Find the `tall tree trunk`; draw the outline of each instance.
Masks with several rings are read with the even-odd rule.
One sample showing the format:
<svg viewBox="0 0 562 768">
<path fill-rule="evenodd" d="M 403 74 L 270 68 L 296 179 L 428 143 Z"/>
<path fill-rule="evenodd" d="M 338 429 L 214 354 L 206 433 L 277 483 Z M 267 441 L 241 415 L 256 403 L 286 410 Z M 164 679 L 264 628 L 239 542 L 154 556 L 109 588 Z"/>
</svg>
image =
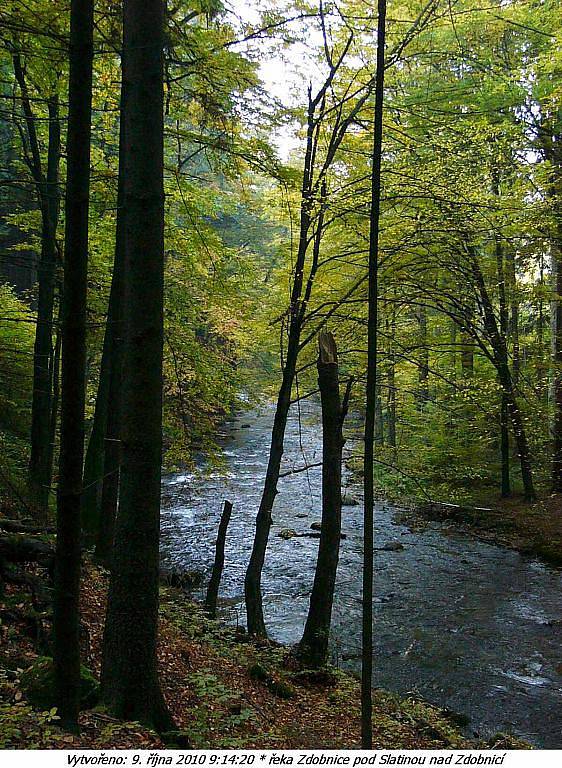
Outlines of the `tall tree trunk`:
<svg viewBox="0 0 562 768">
<path fill-rule="evenodd" d="M 474 375 L 474 354 L 475 344 L 474 340 L 470 334 L 465 330 L 474 324 L 474 308 L 471 306 L 467 306 L 464 316 L 460 325 L 460 357 L 462 378 L 464 383 L 470 382 Z"/>
<path fill-rule="evenodd" d="M 536 496 L 533 483 L 531 459 L 523 418 L 518 404 L 512 377 L 508 362 L 508 354 L 506 345 L 498 326 L 492 303 L 485 285 L 484 279 L 475 254 L 471 251 L 473 273 L 482 308 L 485 331 L 493 351 L 493 361 L 497 371 L 499 380 L 504 392 L 518 452 L 525 498 L 529 501 L 535 500 Z"/>
<path fill-rule="evenodd" d="M 557 245 L 552 248 L 554 271 L 555 288 L 553 334 L 552 352 L 554 376 L 553 388 L 554 398 L 553 439 L 552 487 L 555 493 L 562 493 L 562 263 L 561 250 Z M 562 224 L 561 227 L 561 239 L 562 244 Z"/>
<path fill-rule="evenodd" d="M 57 425 L 59 413 L 60 393 L 60 364 L 62 340 L 62 335 L 60 326 L 60 322 L 62 318 L 60 311 L 63 307 L 59 306 L 59 323 L 56 331 L 54 352 L 53 357 L 51 381 L 52 381 L 52 390 L 51 411 L 48 466 L 49 468 L 49 477 L 52 477 L 55 455 Z"/>
<path fill-rule="evenodd" d="M 48 102 L 49 118 L 49 141 L 45 201 L 42 212 L 41 254 L 39 266 L 39 283 L 37 313 L 37 326 L 34 348 L 31 438 L 31 450 L 29 471 L 31 495 L 44 515 L 47 510 L 51 483 L 50 446 L 50 430 L 52 387 L 50 373 L 53 350 L 53 341 L 52 337 L 57 255 L 56 233 L 59 213 L 59 196 L 58 192 L 60 149 L 60 127 L 57 97 Z"/>
<path fill-rule="evenodd" d="M 502 498 L 508 498 L 511 494 L 510 465 L 510 454 L 509 433 L 508 429 L 509 421 L 509 408 L 507 396 L 503 390 L 501 394 L 500 417 L 500 442 L 501 464 L 501 494 Z"/>
<path fill-rule="evenodd" d="M 64 726 L 77 730 L 80 692 L 79 599 L 80 581 L 80 506 L 81 502 L 84 438 L 88 240 L 93 43 L 93 0 L 72 0 L 70 16 L 69 81 L 69 107 L 67 141 L 67 175 L 65 205 L 65 249 L 62 315 L 61 431 L 57 509 L 57 530 L 55 562 L 54 617 L 54 659 L 58 714 Z"/>
<path fill-rule="evenodd" d="M 428 386 L 429 374 L 429 355 L 427 335 L 427 311 L 425 307 L 420 307 L 416 314 L 419 332 L 419 341 L 420 349 L 419 354 L 418 377 L 418 408 L 422 409 L 424 405 L 429 399 L 429 390 Z"/>
<path fill-rule="evenodd" d="M 500 410 L 500 447 L 501 469 L 501 496 L 505 498 L 511 494 L 510 471 L 509 418 L 508 398 L 504 389 L 502 387 Z M 506 292 L 506 280 L 504 260 L 504 249 L 499 234 L 495 233 L 495 251 L 498 283 L 500 332 L 504 346 L 508 350 L 508 310 Z M 493 177 L 493 192 L 499 197 L 499 182 L 494 172 Z"/>
<path fill-rule="evenodd" d="M 102 664 L 102 695 L 105 703 L 116 716 L 149 724 L 161 732 L 173 726 L 159 684 L 156 653 L 158 616 L 160 492 L 162 448 L 162 382 L 164 261 L 163 238 L 164 203 L 163 186 L 163 0 L 125 0 L 123 8 L 123 81 L 127 89 L 123 112 L 125 142 L 123 146 L 124 274 L 123 319 L 124 326 L 122 408 L 121 418 L 122 452 L 119 511 L 116 522 Z"/>
<path fill-rule="evenodd" d="M 375 407 L 375 443 L 378 445 L 384 445 L 384 413 L 383 415 L 381 384 L 379 383 L 376 388 Z"/>
<path fill-rule="evenodd" d="M 323 221 L 326 198 L 326 174 L 345 135 L 346 131 L 369 94 L 369 89 L 359 98 L 350 113 L 343 119 L 341 113 L 341 103 L 338 119 L 334 121 L 325 158 L 315 179 L 315 164 L 318 152 L 321 122 L 331 110 L 324 110 L 327 94 L 352 42 L 351 35 L 337 61 L 333 60 L 327 45 L 325 48 L 329 69 L 326 79 L 313 98 L 311 85 L 308 90 L 308 102 L 306 144 L 301 192 L 300 227 L 288 316 L 288 345 L 272 432 L 270 450 L 264 486 L 256 520 L 256 527 L 252 551 L 245 577 L 245 596 L 248 630 L 250 634 L 265 637 L 266 633 L 263 611 L 261 588 L 261 577 L 271 525 L 271 513 L 277 490 L 286 425 L 291 401 L 291 395 L 301 343 L 301 334 L 306 312 L 319 262 L 320 248 L 323 232 Z M 303 291 L 304 275 L 308 249 L 312 243 L 313 251 L 306 286 Z M 320 205 L 312 238 L 309 233 L 313 224 L 312 209 L 316 195 L 319 199 Z"/>
<path fill-rule="evenodd" d="M 87 456 L 85 468 L 85 484 L 88 466 L 92 476 L 92 487 L 96 490 L 87 501 L 87 522 L 84 526 L 88 534 L 96 536 L 96 559 L 108 565 L 113 542 L 114 526 L 118 501 L 121 452 L 120 420 L 121 410 L 123 323 L 122 311 L 123 297 L 124 243 L 124 220 L 123 211 L 124 195 L 123 150 L 125 142 L 124 135 L 124 121 L 120 120 L 116 231 L 114 263 L 98 388 L 94 421 L 88 452 L 91 456 L 89 465 Z M 121 111 L 124 107 L 125 89 L 121 94 Z M 97 477 L 95 471 L 101 472 Z M 101 492 L 97 489 L 101 484 Z M 100 435 L 103 439 L 100 445 Z"/>
<path fill-rule="evenodd" d="M 109 397 L 112 333 L 111 310 L 113 287 L 112 280 L 103 344 L 98 385 L 96 396 L 92 426 L 88 440 L 84 465 L 84 494 L 82 514 L 82 524 L 87 540 L 91 541 L 95 536 L 98 529 L 104 467 L 104 443 L 107 421 L 107 413 Z"/>
<path fill-rule="evenodd" d="M 46 518 L 51 484 L 49 441 L 50 434 L 52 381 L 50 373 L 52 369 L 51 360 L 53 351 L 52 338 L 55 280 L 57 253 L 56 234 L 59 211 L 60 126 L 58 97 L 54 96 L 47 100 L 49 122 L 46 176 L 43 172 L 33 112 L 19 53 L 15 53 L 13 57 L 14 73 L 20 89 L 30 151 L 28 162 L 35 184 L 41 213 L 41 251 L 38 269 L 38 288 L 37 321 L 34 345 L 30 443 L 31 447 L 28 477 L 28 485 L 32 501 L 41 515 Z"/>
<path fill-rule="evenodd" d="M 555 124 L 554 119 L 546 121 L 542 138 L 545 155 L 550 164 L 550 180 L 549 195 L 553 206 L 554 226 L 551 238 L 551 259 L 553 282 L 552 321 L 552 334 L 553 406 L 554 410 L 552 422 L 553 442 L 552 469 L 552 488 L 555 493 L 562 493 L 562 134 L 559 123 Z"/>
<path fill-rule="evenodd" d="M 340 398 L 338 364 L 336 342 L 330 333 L 321 333 L 319 337 L 318 380 L 321 397 L 323 441 L 322 466 L 322 519 L 318 555 L 308 614 L 303 635 L 298 647 L 299 657 L 309 666 L 316 668 L 326 664 L 334 593 L 341 535 L 341 474 L 343 439 L 342 431 L 347 397 L 342 406 Z"/>
<path fill-rule="evenodd" d="M 245 598 L 248 632 L 254 636 L 267 637 L 262 605 L 261 578 L 271 524 L 271 514 L 277 490 L 284 445 L 284 438 L 291 401 L 291 393 L 296 371 L 304 313 L 312 284 L 310 279 L 303 302 L 301 300 L 311 221 L 313 162 L 315 142 L 315 101 L 309 92 L 308 127 L 301 195 L 300 225 L 298 249 L 290 301 L 288 343 L 281 384 L 277 400 L 271 439 L 270 450 L 263 491 L 256 519 L 256 527 L 251 555 L 245 577 Z M 321 220 L 315 244 L 315 256 L 320 243 Z"/>
<path fill-rule="evenodd" d="M 378 350 L 377 346 L 378 316 L 378 279 L 382 156 L 386 13 L 386 0 L 378 0 L 377 49 L 373 143 L 369 251 L 368 326 L 366 399 L 364 449 L 364 514 L 363 547 L 362 618 L 361 730 L 362 749 L 372 749 L 372 688 L 373 642 L 374 508 L 374 440 Z"/>
<path fill-rule="evenodd" d="M 540 262 L 539 273 L 539 287 L 538 314 L 536 323 L 537 343 L 536 386 L 541 401 L 548 405 L 548 383 L 547 346 L 545 342 L 545 329 L 546 325 L 545 312 L 545 304 L 543 294 L 545 283 L 544 252 L 539 255 Z"/>
<path fill-rule="evenodd" d="M 513 247 L 507 245 L 504 250 L 505 256 L 505 279 L 506 293 L 508 300 L 506 303 L 506 338 L 510 338 L 512 350 L 512 376 L 514 384 L 517 385 L 519 379 L 521 364 L 521 358 L 519 326 L 519 302 L 517 292 L 517 280 L 515 258 Z"/>
<path fill-rule="evenodd" d="M 291 398 L 291 391 L 296 369 L 300 331 L 295 329 L 293 338 L 290 338 L 282 381 L 278 396 L 272 431 L 269 459 L 263 491 L 256 519 L 256 527 L 252 551 L 245 577 L 245 599 L 247 618 L 247 629 L 250 634 L 262 637 L 267 636 L 263 612 L 263 606 L 261 590 L 261 577 L 271 525 L 271 515 L 274 502 L 276 496 L 282 458 L 284 438 Z"/>
<path fill-rule="evenodd" d="M 452 382 L 456 383 L 457 379 L 457 326 L 455 322 L 451 320 L 450 325 L 450 333 L 451 355 L 451 378 Z"/>
<path fill-rule="evenodd" d="M 112 358 L 110 367 L 105 439 L 105 443 L 102 488 L 96 539 L 95 555 L 97 560 L 110 567 L 114 536 L 114 530 L 118 504 L 121 460 L 121 408 L 122 386 L 122 337 L 121 300 L 112 315 L 113 330 L 112 335 Z M 122 276 L 114 272 L 113 280 L 122 281 Z"/>
<path fill-rule="evenodd" d="M 388 442 L 391 447 L 396 447 L 396 377 L 395 369 L 396 363 L 394 349 L 394 342 L 396 331 L 396 324 L 395 309 L 392 305 L 391 312 L 391 318 L 390 322 L 387 321 L 388 351 L 387 377 L 388 387 L 387 404 Z"/>
<path fill-rule="evenodd" d="M 468 335 L 463 333 L 461 336 L 461 368 L 464 380 L 467 381 L 474 377 L 474 344 L 472 340 Z"/>
</svg>

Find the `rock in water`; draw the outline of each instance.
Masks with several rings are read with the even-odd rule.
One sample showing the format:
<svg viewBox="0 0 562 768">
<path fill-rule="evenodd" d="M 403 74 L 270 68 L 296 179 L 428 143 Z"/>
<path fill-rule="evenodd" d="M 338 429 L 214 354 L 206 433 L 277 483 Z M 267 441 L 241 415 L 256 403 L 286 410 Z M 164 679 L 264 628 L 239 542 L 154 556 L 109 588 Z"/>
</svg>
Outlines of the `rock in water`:
<svg viewBox="0 0 562 768">
<path fill-rule="evenodd" d="M 391 541 L 383 545 L 380 549 L 380 551 L 401 551 L 405 549 L 404 545 L 402 543 L 395 541 Z"/>
<path fill-rule="evenodd" d="M 342 506 L 359 506 L 360 502 L 357 498 L 349 494 L 344 493 L 341 500 Z"/>
<path fill-rule="evenodd" d="M 282 529 L 278 534 L 279 537 L 285 540 L 288 540 L 298 535 L 296 531 L 293 529 L 286 528 L 288 529 Z"/>
</svg>

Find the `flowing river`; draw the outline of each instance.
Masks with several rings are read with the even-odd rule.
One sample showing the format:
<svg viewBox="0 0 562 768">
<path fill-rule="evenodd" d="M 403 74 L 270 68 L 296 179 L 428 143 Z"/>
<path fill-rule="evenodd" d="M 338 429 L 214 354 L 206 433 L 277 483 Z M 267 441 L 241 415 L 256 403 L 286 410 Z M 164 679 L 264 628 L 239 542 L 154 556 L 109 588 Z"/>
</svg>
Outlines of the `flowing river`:
<svg viewBox="0 0 562 768">
<path fill-rule="evenodd" d="M 396 547 L 375 552 L 374 685 L 403 694 L 412 693 L 469 718 L 467 732 L 488 736 L 498 731 L 513 732 L 544 748 L 562 748 L 562 572 L 516 552 L 488 544 L 439 524 L 428 524 L 421 533 L 395 522 L 396 509 L 388 504 L 376 505 L 376 547 Z M 224 437 L 226 470 L 195 475 L 171 475 L 163 479 L 162 564 L 177 571 L 210 570 L 223 499 L 230 499 L 234 506 L 227 538 L 225 566 L 220 594 L 226 619 L 244 624 L 243 582 L 254 533 L 254 523 L 267 462 L 273 406 L 265 406 L 228 423 Z M 284 643 L 297 643 L 303 630 L 314 573 L 318 539 L 307 537 L 280 538 L 279 533 L 285 529 L 310 534 L 310 525 L 321 518 L 321 468 L 290 474 L 280 480 L 262 584 L 266 622 L 271 636 Z M 362 506 L 343 506 L 342 525 L 346 538 L 342 539 L 332 626 L 334 660 L 342 667 L 358 670 L 360 662 Z M 308 401 L 292 413 L 288 424 L 282 472 L 287 472 L 322 460 L 318 405 Z M 360 489 L 349 486 L 345 493 L 360 500 Z"/>
</svg>

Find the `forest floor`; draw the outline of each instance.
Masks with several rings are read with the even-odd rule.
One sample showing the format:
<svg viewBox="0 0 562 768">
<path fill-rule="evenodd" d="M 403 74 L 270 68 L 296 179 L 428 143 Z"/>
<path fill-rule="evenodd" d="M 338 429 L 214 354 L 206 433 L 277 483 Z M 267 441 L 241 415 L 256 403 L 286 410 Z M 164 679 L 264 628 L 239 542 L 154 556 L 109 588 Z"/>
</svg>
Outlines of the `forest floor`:
<svg viewBox="0 0 562 768">
<path fill-rule="evenodd" d="M 541 499 L 533 503 L 526 502 L 520 497 L 497 499 L 492 502 L 485 498 L 474 500 L 474 506 L 462 505 L 453 505 L 425 502 L 413 505 L 413 509 L 400 514 L 400 519 L 407 524 L 415 524 L 415 518 L 419 516 L 425 519 L 449 522 L 456 527 L 460 527 L 481 539 L 502 546 L 514 549 L 522 553 L 538 557 L 552 565 L 562 565 L 562 495 L 556 494 Z"/>
<path fill-rule="evenodd" d="M 46 571 L 37 565 L 20 572 L 12 572 L 0 597 L 0 748 L 105 748 L 133 748 L 155 749 L 174 745 L 198 748 L 292 749 L 303 748 L 358 748 L 360 727 L 359 683 L 353 676 L 331 667 L 318 674 L 298 668 L 288 648 L 268 643 L 253 643 L 242 630 L 207 618 L 201 609 L 176 588 L 162 588 L 159 658 L 162 687 L 179 731 L 164 740 L 138 723 L 123 723 L 112 718 L 99 706 L 83 711 L 80 718 L 81 735 L 70 735 L 58 729 L 55 709 L 32 709 L 28 675 L 49 652 L 51 590 Z M 377 748 L 526 748 L 527 744 L 503 735 L 481 742 L 468 741 L 459 730 L 458 717 L 411 697 L 401 697 L 378 690 L 374 692 L 374 743 Z M 107 573 L 87 561 L 83 570 L 82 611 L 83 664 L 99 678 Z"/>
</svg>

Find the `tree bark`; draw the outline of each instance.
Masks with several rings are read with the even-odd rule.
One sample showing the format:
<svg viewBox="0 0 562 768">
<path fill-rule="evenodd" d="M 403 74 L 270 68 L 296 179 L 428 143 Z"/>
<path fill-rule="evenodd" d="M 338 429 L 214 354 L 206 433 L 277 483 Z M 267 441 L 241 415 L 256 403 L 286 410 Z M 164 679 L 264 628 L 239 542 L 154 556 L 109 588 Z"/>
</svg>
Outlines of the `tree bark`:
<svg viewBox="0 0 562 768">
<path fill-rule="evenodd" d="M 509 424 L 509 411 L 507 395 L 502 388 L 500 410 L 500 446 L 501 468 L 501 496 L 505 498 L 511 495 L 510 468 Z M 504 260 L 504 249 L 498 233 L 495 233 L 495 251 L 498 282 L 500 333 L 507 352 L 508 346 L 508 332 L 509 328 L 507 299 L 506 294 L 506 280 Z M 494 172 L 493 177 L 493 192 L 499 197 L 499 182 Z"/>
<path fill-rule="evenodd" d="M 305 265 L 311 220 L 313 162 L 315 141 L 315 120 L 314 115 L 315 103 L 309 91 L 309 100 L 307 138 L 301 195 L 300 225 L 298 249 L 290 301 L 288 343 L 286 356 L 273 424 L 269 456 L 264 487 L 256 519 L 256 527 L 251 555 L 245 577 L 245 598 L 248 632 L 254 636 L 267 637 L 262 605 L 261 578 L 271 524 L 271 514 L 276 495 L 284 444 L 284 438 L 291 401 L 291 393 L 296 370 L 306 300 L 309 296 L 310 280 L 305 296 L 305 301 L 301 302 Z"/>
<path fill-rule="evenodd" d="M 505 250 L 506 280 L 506 292 L 509 298 L 509 302 L 506 302 L 506 311 L 508 315 L 506 337 L 510 338 L 512 349 L 512 375 L 514 384 L 517 385 L 519 380 L 521 364 L 521 358 L 519 326 L 519 303 L 517 295 L 517 282 L 515 258 L 513 247 L 508 245 Z"/>
<path fill-rule="evenodd" d="M 99 521 L 104 463 L 104 439 L 106 430 L 109 393 L 112 325 L 111 320 L 111 294 L 113 290 L 113 280 L 112 282 L 102 352 L 99 378 L 92 425 L 87 445 L 84 467 L 84 494 L 82 516 L 82 524 L 87 540 L 92 540 L 95 536 L 99 525 Z"/>
<path fill-rule="evenodd" d="M 340 398 L 337 350 L 334 338 L 330 333 L 321 333 L 319 337 L 318 378 L 322 409 L 323 451 L 322 458 L 322 519 L 318 555 L 308 614 L 303 635 L 298 647 L 298 656 L 308 666 L 317 668 L 327 663 L 328 645 L 341 535 L 341 500 L 342 496 L 341 481 L 342 451 L 344 443 L 342 429 L 347 405 L 346 398 L 343 405 Z"/>
<path fill-rule="evenodd" d="M 97 529 L 95 555 L 97 561 L 110 568 L 114 536 L 114 531 L 118 505 L 121 461 L 121 398 L 122 376 L 122 332 L 120 328 L 121 324 L 115 315 L 115 326 L 113 332 L 114 337 L 112 343 L 112 358 L 109 376 L 109 387 L 107 409 L 102 487 Z"/>
<path fill-rule="evenodd" d="M 371 197 L 369 249 L 367 371 L 364 444 L 364 507 L 363 552 L 362 615 L 362 664 L 361 687 L 361 740 L 363 749 L 372 749 L 372 690 L 373 644 L 374 506 L 374 439 L 378 352 L 378 279 L 382 153 L 386 19 L 386 0 L 378 0 L 377 47 L 371 188 Z"/>
<path fill-rule="evenodd" d="M 38 288 L 37 321 L 34 345 L 30 444 L 31 448 L 28 476 L 28 485 L 31 498 L 38 512 L 45 519 L 47 515 L 51 481 L 50 466 L 50 446 L 51 395 L 52 387 L 51 379 L 52 335 L 56 262 L 57 255 L 56 234 L 59 211 L 59 194 L 60 128 L 58 98 L 53 96 L 47 100 L 49 122 L 46 176 L 43 171 L 33 111 L 21 59 L 17 51 L 12 56 L 15 77 L 20 89 L 29 149 L 26 159 L 35 184 L 41 215 L 41 251 L 38 269 Z"/>
<path fill-rule="evenodd" d="M 384 445 L 384 415 L 383 411 L 381 386 L 379 383 L 376 388 L 375 407 L 375 443 L 378 445 Z"/>
<path fill-rule="evenodd" d="M 531 459 L 523 418 L 518 404 L 512 377 L 509 367 L 507 347 L 499 329 L 491 301 L 475 254 L 471 252 L 472 266 L 476 286 L 478 290 L 483 313 L 483 320 L 486 333 L 493 351 L 493 361 L 497 371 L 499 380 L 504 392 L 519 457 L 524 494 L 527 501 L 534 501 L 536 497 L 533 481 Z"/>
<path fill-rule="evenodd" d="M 263 612 L 263 606 L 261 590 L 261 577 L 271 525 L 271 513 L 276 495 L 282 457 L 284 438 L 291 398 L 291 391 L 296 369 L 300 331 L 295 328 L 289 340 L 289 344 L 282 381 L 278 396 L 273 426 L 268 464 L 262 497 L 256 518 L 256 527 L 252 551 L 245 577 L 245 598 L 247 618 L 247 629 L 250 634 L 261 637 L 267 636 Z"/>
<path fill-rule="evenodd" d="M 554 493 L 562 493 L 562 255 L 562 216 L 561 218 L 559 242 L 552 246 L 552 256 L 554 280 L 554 291 L 555 295 L 554 302 L 552 343 L 553 379 L 553 392 L 554 414 L 552 423 L 553 427 L 552 480 L 552 488 Z"/>
<path fill-rule="evenodd" d="M 47 514 L 51 484 L 51 454 L 50 437 L 52 386 L 51 378 L 53 347 L 52 337 L 57 253 L 56 235 L 59 213 L 59 196 L 58 191 L 60 152 L 60 127 L 57 97 L 49 100 L 49 141 L 45 198 L 42 208 L 41 254 L 39 266 L 39 282 L 37 312 L 37 326 L 34 347 L 31 441 L 31 450 L 29 472 L 31 494 L 42 514 Z"/>
<path fill-rule="evenodd" d="M 232 511 L 232 503 L 225 499 L 217 536 L 214 563 L 211 576 L 207 590 L 205 602 L 206 610 L 212 618 L 216 617 L 217 602 L 221 578 L 224 565 L 224 554 L 227 531 Z"/>
<path fill-rule="evenodd" d="M 51 380 L 52 384 L 51 413 L 48 464 L 48 474 L 50 479 L 52 477 L 55 455 L 57 424 L 59 415 L 60 393 L 60 372 L 61 354 L 62 338 L 61 325 L 60 321 L 62 318 L 60 311 L 61 306 L 59 304 L 59 323 L 56 331 L 54 351 L 53 355 Z"/>
<path fill-rule="evenodd" d="M 474 351 L 475 345 L 472 336 L 467 332 L 466 328 L 471 326 L 474 321 L 474 311 L 473 307 L 469 307 L 465 310 L 465 314 L 460 325 L 460 357 L 462 378 L 465 383 L 469 382 L 474 376 Z"/>
<path fill-rule="evenodd" d="M 546 158 L 550 162 L 549 187 L 549 195 L 553 210 L 554 225 L 551 237 L 551 259 L 553 283 L 552 316 L 552 359 L 553 381 L 552 387 L 554 411 L 552 421 L 553 442 L 552 455 L 552 488 L 554 493 L 562 493 L 562 148 L 562 134 L 559 123 L 552 119 L 546 120 L 542 132 L 542 143 Z"/>
<path fill-rule="evenodd" d="M 118 502 L 121 458 L 121 408 L 122 386 L 123 344 L 123 307 L 124 233 L 124 222 L 123 209 L 124 197 L 123 148 L 125 144 L 124 131 L 124 121 L 121 119 L 119 143 L 120 151 L 117 204 L 115 255 L 101 368 L 98 398 L 106 398 L 106 403 L 103 409 L 104 440 L 102 453 L 103 461 L 103 476 L 101 482 L 101 496 L 99 508 L 92 509 L 91 527 L 96 529 L 96 548 L 95 553 L 97 560 L 109 566 L 114 536 L 114 528 Z M 125 91 L 121 92 L 121 110 L 124 105 Z M 107 381 L 107 386 L 102 380 L 102 375 Z"/>
<path fill-rule="evenodd" d="M 57 507 L 57 531 L 55 565 L 54 615 L 54 664 L 58 714 L 64 727 L 77 731 L 80 691 L 79 597 L 80 588 L 81 532 L 80 518 L 84 441 L 88 240 L 93 44 L 93 0 L 72 0 L 70 13 L 69 102 L 67 141 L 67 175 L 65 205 L 65 248 L 62 317 L 61 429 Z"/>
<path fill-rule="evenodd" d="M 390 308 L 390 320 L 387 320 L 386 329 L 388 342 L 387 359 L 387 372 L 388 392 L 387 396 L 388 430 L 388 440 L 389 444 L 392 448 L 396 448 L 396 404 L 397 400 L 396 383 L 396 356 L 394 350 L 394 340 L 396 336 L 396 310 L 393 303 Z"/>
<path fill-rule="evenodd" d="M 123 318 L 124 326 L 122 408 L 121 417 L 122 457 L 119 510 L 116 521 L 108 605 L 103 646 L 102 677 L 102 697 L 109 710 L 118 717 L 143 722 L 162 732 L 174 727 L 160 688 L 157 670 L 157 639 L 159 580 L 160 481 L 162 452 L 162 383 L 164 263 L 163 236 L 164 203 L 163 184 L 163 0 L 125 0 L 123 8 L 123 80 L 127 92 L 122 115 L 125 139 L 123 155 L 124 273 Z"/>
<path fill-rule="evenodd" d="M 418 407 L 421 411 L 429 398 L 429 389 L 428 385 L 429 375 L 429 352 L 427 344 L 427 309 L 421 306 L 416 313 L 416 319 L 418 324 L 420 349 L 419 355 L 418 378 Z"/>
<path fill-rule="evenodd" d="M 83 511 L 83 526 L 86 536 L 90 539 L 94 539 L 99 531 L 105 470 L 109 412 L 113 403 L 112 397 L 115 393 L 115 377 L 112 369 L 118 343 L 118 330 L 122 287 L 121 283 L 122 259 L 120 252 L 120 234 L 122 214 L 122 195 L 118 190 L 116 228 L 116 242 L 113 271 L 101 359 L 100 370 L 93 421 L 87 448 L 84 469 L 84 483 L 85 487 Z M 119 178 L 123 175 L 120 169 Z"/>
<path fill-rule="evenodd" d="M 500 442 L 501 464 L 501 494 L 502 498 L 508 498 L 511 494 L 510 465 L 510 450 L 508 424 L 509 424 L 509 413 L 508 400 L 506 394 L 502 391 L 501 395 L 500 418 Z"/>
</svg>

